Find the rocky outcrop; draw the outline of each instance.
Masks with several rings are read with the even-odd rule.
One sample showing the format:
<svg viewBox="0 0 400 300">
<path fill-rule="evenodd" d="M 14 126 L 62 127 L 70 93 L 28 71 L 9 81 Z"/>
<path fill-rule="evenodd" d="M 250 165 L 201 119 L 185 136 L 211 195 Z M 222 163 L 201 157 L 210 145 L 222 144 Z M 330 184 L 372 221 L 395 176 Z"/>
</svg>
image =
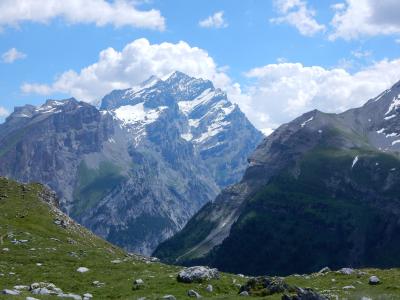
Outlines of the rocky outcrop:
<svg viewBox="0 0 400 300">
<path fill-rule="evenodd" d="M 328 298 L 320 294 L 309 288 L 305 289 L 287 284 L 283 279 L 284 278 L 276 277 L 261 276 L 252 278 L 244 285 L 240 287 L 239 295 L 243 295 L 260 296 L 264 297 L 267 296 L 283 294 L 281 298 L 283 300 L 328 300 Z"/>
<path fill-rule="evenodd" d="M 187 283 L 198 282 L 202 282 L 207 281 L 213 279 L 219 279 L 220 276 L 218 270 L 214 268 L 210 268 L 203 266 L 195 266 L 187 268 L 186 268 L 180 271 L 177 277 L 177 281 Z"/>
</svg>

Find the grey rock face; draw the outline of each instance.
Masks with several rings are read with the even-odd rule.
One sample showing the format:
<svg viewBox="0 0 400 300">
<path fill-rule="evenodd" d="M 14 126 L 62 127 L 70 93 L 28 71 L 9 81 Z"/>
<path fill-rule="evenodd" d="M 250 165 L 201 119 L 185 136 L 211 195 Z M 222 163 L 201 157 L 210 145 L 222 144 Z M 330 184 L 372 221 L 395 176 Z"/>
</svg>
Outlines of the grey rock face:
<svg viewBox="0 0 400 300">
<path fill-rule="evenodd" d="M 37 181 L 48 185 L 59 194 L 61 208 L 76 220 L 106 239 L 133 252 L 149 255 L 160 242 L 168 238 L 184 226 L 189 218 L 207 202 L 213 200 L 220 189 L 238 180 L 242 175 L 247 164 L 246 159 L 263 137 L 249 122 L 236 105 L 229 102 L 225 93 L 215 88 L 210 81 L 193 78 L 177 71 L 164 81 L 153 77 L 136 88 L 114 91 L 104 97 L 100 110 L 89 104 L 72 99 L 61 101 L 50 100 L 38 107 L 27 105 L 16 109 L 0 127 L 0 174 L 25 182 Z"/>
</svg>

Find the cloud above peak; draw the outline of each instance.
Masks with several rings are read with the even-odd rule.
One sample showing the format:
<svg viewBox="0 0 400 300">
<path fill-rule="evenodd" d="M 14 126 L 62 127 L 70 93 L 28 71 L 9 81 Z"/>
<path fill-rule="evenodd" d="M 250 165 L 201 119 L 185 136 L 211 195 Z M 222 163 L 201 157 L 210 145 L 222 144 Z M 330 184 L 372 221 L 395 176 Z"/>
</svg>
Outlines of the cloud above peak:
<svg viewBox="0 0 400 300">
<path fill-rule="evenodd" d="M 51 84 L 35 83 L 24 83 L 21 88 L 24 93 L 36 93 L 46 95 L 54 93 L 64 93 L 88 102 L 95 103 L 103 96 L 112 90 L 132 87 L 142 82 L 153 75 L 162 77 L 176 70 L 178 70 L 193 76 L 212 80 L 216 86 L 225 87 L 229 85 L 230 81 L 228 76 L 218 69 L 217 65 L 211 56 L 204 50 L 197 47 L 191 47 L 187 42 L 151 44 L 145 37 L 134 41 L 128 44 L 120 51 L 110 47 L 100 52 L 99 57 L 97 62 L 84 68 L 80 71 L 70 70 L 63 73 Z"/>
<path fill-rule="evenodd" d="M 228 69 L 220 67 L 204 48 L 193 47 L 185 42 L 152 44 L 147 39 L 143 38 L 132 41 L 121 50 L 108 48 L 100 52 L 97 62 L 79 70 L 69 70 L 63 73 L 51 83 L 26 83 L 20 88 L 26 93 L 36 93 L 46 95 L 61 93 L 95 104 L 106 94 L 115 89 L 122 89 L 136 86 L 154 74 L 161 78 L 177 70 L 194 77 L 212 80 L 215 86 L 227 91 L 229 99 L 237 104 L 257 128 L 266 132 L 314 108 L 327 112 L 339 112 L 360 105 L 389 87 L 400 79 L 400 59 L 390 60 L 382 60 L 353 73 L 339 67 L 330 69 L 319 66 L 305 66 L 300 63 L 282 62 L 253 68 L 244 74 L 249 80 L 248 86 L 241 86 L 227 75 Z"/>
<path fill-rule="evenodd" d="M 111 2 L 104 0 L 70 0 L 66 1 L 54 0 L 2 0 L 0 3 L 0 27 L 9 26 L 17 26 L 24 22 L 47 23 L 56 18 L 63 18 L 67 23 L 74 24 L 94 24 L 98 26 L 112 25 L 116 27 L 128 26 L 140 28 L 146 28 L 160 30 L 165 30 L 165 20 L 159 11 L 154 9 L 148 10 L 139 10 L 135 7 L 133 2 L 128 0 L 116 0 Z"/>
<path fill-rule="evenodd" d="M 394 60 L 383 60 L 375 63 L 355 73 L 350 73 L 342 68 L 335 68 L 329 69 L 319 66 L 305 66 L 300 63 L 286 63 L 270 64 L 247 71 L 246 76 L 254 80 L 245 92 L 248 97 L 246 107 L 254 108 L 248 112 L 248 116 L 258 128 L 273 128 L 313 109 L 318 109 L 325 112 L 336 113 L 362 105 L 368 100 L 376 96 L 391 86 L 400 79 L 400 59 Z"/>
</svg>

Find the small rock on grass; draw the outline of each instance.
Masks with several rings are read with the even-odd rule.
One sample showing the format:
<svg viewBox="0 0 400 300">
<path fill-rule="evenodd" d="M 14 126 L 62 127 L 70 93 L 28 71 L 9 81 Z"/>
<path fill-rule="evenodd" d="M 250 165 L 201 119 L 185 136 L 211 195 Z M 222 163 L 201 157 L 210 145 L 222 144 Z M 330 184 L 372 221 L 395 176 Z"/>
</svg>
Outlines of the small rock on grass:
<svg viewBox="0 0 400 300">
<path fill-rule="evenodd" d="M 355 289 L 355 287 L 351 285 L 347 286 L 345 286 L 344 285 L 343 290 L 345 290 Z"/>
<path fill-rule="evenodd" d="M 201 298 L 201 295 L 197 292 L 194 290 L 189 290 L 187 294 L 188 294 L 189 297 L 194 297 L 198 299 Z"/>
<path fill-rule="evenodd" d="M 297 295 L 292 296 L 285 294 L 283 295 L 281 299 L 284 300 L 328 300 L 328 298 L 324 296 L 319 294 L 311 289 L 308 288 L 304 289 L 298 288 L 297 293 Z"/>
<path fill-rule="evenodd" d="M 18 285 L 14 286 L 14 289 L 17 290 L 29 290 L 30 288 L 29 286 L 23 285 Z"/>
<path fill-rule="evenodd" d="M 19 291 L 15 290 L 4 289 L 1 293 L 5 295 L 19 295 L 20 293 Z"/>
<path fill-rule="evenodd" d="M 82 297 L 79 295 L 74 294 L 70 293 L 68 294 L 58 294 L 58 297 L 63 298 L 67 298 L 75 300 L 82 300 Z"/>
<path fill-rule="evenodd" d="M 349 275 L 353 274 L 355 271 L 354 269 L 350 268 L 343 268 L 338 271 L 338 272 L 342 274 Z"/>
<path fill-rule="evenodd" d="M 122 261 L 118 259 L 114 260 L 113 260 L 110 262 L 114 264 L 118 264 L 122 263 Z"/>
<path fill-rule="evenodd" d="M 171 300 L 176 300 L 176 297 L 172 295 L 165 295 L 165 297 L 164 295 L 162 299 Z"/>
<path fill-rule="evenodd" d="M 144 287 L 144 281 L 141 279 L 136 279 L 135 281 L 134 279 L 133 285 L 133 289 L 136 290 L 140 289 Z"/>
<path fill-rule="evenodd" d="M 329 267 L 325 267 L 321 269 L 318 273 L 322 274 L 326 273 L 331 272 L 331 269 Z"/>
<path fill-rule="evenodd" d="M 369 284 L 372 285 L 376 285 L 380 284 L 380 279 L 376 276 L 371 276 L 369 279 Z"/>
<path fill-rule="evenodd" d="M 96 287 L 101 287 L 105 285 L 106 284 L 101 282 L 97 280 L 95 281 L 93 281 L 92 284 Z"/>
<path fill-rule="evenodd" d="M 82 273 L 88 272 L 90 270 L 88 268 L 84 267 L 80 267 L 75 271 Z"/>
<path fill-rule="evenodd" d="M 206 291 L 211 293 L 212 291 L 213 293 L 213 286 L 211 284 L 207 285 L 207 287 L 205 289 Z"/>
<path fill-rule="evenodd" d="M 139 278 L 140 279 L 136 279 L 134 282 L 134 284 L 139 285 L 143 285 L 144 283 L 144 281 L 143 280 Z"/>
</svg>

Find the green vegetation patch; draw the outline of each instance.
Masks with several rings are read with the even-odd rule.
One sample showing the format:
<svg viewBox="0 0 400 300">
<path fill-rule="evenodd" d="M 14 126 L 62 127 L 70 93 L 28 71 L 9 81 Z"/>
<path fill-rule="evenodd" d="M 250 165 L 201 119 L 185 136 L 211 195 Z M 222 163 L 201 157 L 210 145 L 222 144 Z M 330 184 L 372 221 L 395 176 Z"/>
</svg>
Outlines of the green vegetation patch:
<svg viewBox="0 0 400 300">
<path fill-rule="evenodd" d="M 74 206 L 71 214 L 73 217 L 77 217 L 86 210 L 94 206 L 116 186 L 125 180 L 125 177 L 121 173 L 121 169 L 110 162 L 105 161 L 100 163 L 98 169 L 90 169 L 83 160 L 79 166 L 77 172 L 77 182 L 74 194 Z"/>
</svg>

